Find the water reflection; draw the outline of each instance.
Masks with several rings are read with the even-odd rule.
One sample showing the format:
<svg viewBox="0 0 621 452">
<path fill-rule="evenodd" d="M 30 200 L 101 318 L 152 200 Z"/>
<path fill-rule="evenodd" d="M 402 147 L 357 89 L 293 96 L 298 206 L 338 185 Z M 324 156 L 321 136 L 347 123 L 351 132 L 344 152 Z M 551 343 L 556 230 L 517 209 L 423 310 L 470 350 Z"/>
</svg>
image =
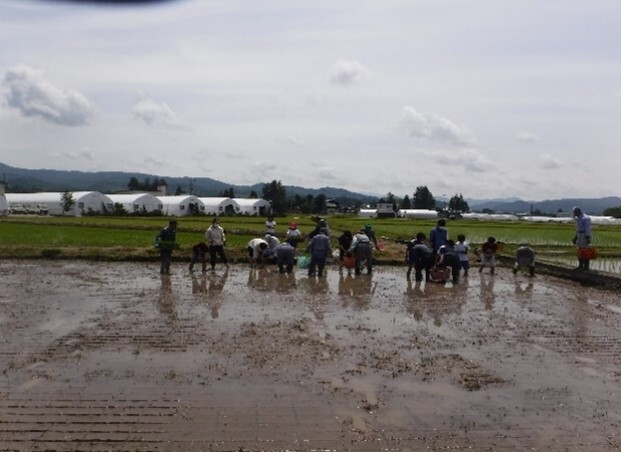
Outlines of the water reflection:
<svg viewBox="0 0 621 452">
<path fill-rule="evenodd" d="M 297 288 L 297 282 L 295 272 L 289 273 L 278 273 L 276 276 L 276 290 L 280 293 L 288 293 L 295 292 Z"/>
<path fill-rule="evenodd" d="M 345 275 L 342 271 L 339 274 L 338 292 L 344 301 L 344 305 L 346 305 L 350 302 L 353 302 L 354 307 L 358 309 L 367 309 L 375 292 L 378 283 L 373 281 L 373 273 L 353 276 L 348 271 Z"/>
<path fill-rule="evenodd" d="M 494 290 L 495 276 L 489 274 L 485 275 L 481 274 L 480 277 L 480 299 L 484 304 L 486 310 L 491 310 L 495 301 L 495 294 Z"/>
<path fill-rule="evenodd" d="M 157 301 L 157 310 L 166 317 L 165 318 L 171 322 L 175 322 L 178 318 L 176 307 L 175 299 L 172 288 L 172 283 L 170 275 L 166 274 L 160 276 L 161 285 L 160 288 L 160 292 Z"/>
<path fill-rule="evenodd" d="M 262 291 L 275 291 L 281 293 L 291 293 L 296 291 L 298 283 L 297 282 L 295 272 L 287 273 L 281 273 L 276 269 L 267 267 L 263 268 L 250 268 L 249 271 L 247 285 L 255 290 Z"/>
</svg>

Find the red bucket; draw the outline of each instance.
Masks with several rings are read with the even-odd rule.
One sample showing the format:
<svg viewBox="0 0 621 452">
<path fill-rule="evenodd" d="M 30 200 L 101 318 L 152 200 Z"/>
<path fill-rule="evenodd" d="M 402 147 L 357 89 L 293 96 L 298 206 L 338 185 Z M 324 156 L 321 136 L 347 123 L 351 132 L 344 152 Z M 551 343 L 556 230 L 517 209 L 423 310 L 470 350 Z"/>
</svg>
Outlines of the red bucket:
<svg viewBox="0 0 621 452">
<path fill-rule="evenodd" d="M 591 260 L 596 259 L 598 254 L 597 249 L 592 247 L 581 247 L 577 249 L 577 255 L 578 259 Z"/>
</svg>

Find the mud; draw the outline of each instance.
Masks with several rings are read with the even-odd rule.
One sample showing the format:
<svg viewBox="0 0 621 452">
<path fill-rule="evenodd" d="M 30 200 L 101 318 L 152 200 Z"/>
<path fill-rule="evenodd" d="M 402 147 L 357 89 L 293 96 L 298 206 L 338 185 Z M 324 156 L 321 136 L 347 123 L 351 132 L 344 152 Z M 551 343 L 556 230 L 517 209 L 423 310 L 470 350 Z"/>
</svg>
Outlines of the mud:
<svg viewBox="0 0 621 452">
<path fill-rule="evenodd" d="M 159 277 L 157 264 L 2 260 L 0 264 L 0 450 L 80 450 L 351 451 L 473 449 L 478 450 L 621 450 L 621 341 L 621 301 L 616 291 L 601 291 L 564 280 L 540 275 L 533 279 L 501 267 L 496 275 L 473 273 L 458 285 L 407 283 L 404 268 L 380 267 L 371 275 L 352 276 L 331 266 L 325 278 L 307 278 L 301 269 L 291 276 L 241 266 L 191 275 L 179 264 L 170 277 Z"/>
</svg>

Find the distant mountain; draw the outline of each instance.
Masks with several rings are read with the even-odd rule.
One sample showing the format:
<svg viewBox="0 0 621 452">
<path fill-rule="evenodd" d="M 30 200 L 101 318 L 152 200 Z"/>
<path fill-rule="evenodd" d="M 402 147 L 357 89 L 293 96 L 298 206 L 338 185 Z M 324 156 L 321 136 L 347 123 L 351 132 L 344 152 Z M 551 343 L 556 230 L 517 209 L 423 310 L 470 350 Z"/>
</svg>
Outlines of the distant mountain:
<svg viewBox="0 0 621 452">
<path fill-rule="evenodd" d="M 264 183 L 259 183 L 252 185 L 240 185 L 230 184 L 210 178 L 171 177 L 151 174 L 131 172 L 93 172 L 71 171 L 40 169 L 35 170 L 12 167 L 0 162 L 0 175 L 7 186 L 9 192 L 60 191 L 98 191 L 102 193 L 114 193 L 127 190 L 130 178 L 134 177 L 142 183 L 147 177 L 151 180 L 156 178 L 166 180 L 169 194 L 175 193 L 178 187 L 184 192 L 196 194 L 198 196 L 217 196 L 223 191 L 232 188 L 236 197 L 248 197 L 253 191 L 261 196 Z M 358 201 L 365 203 L 376 201 L 376 197 L 349 191 L 341 188 L 327 187 L 313 189 L 296 186 L 285 186 L 288 197 L 298 195 L 302 196 L 323 194 L 328 198 L 337 199 L 341 204 L 351 205 Z"/>
<path fill-rule="evenodd" d="M 472 210 L 481 211 L 485 209 L 493 210 L 496 213 L 529 213 L 533 211 L 537 211 L 548 214 L 555 214 L 559 212 L 570 212 L 574 206 L 580 206 L 587 214 L 594 215 L 602 215 L 604 210 L 608 208 L 621 206 L 621 197 L 606 197 L 602 198 L 567 198 L 551 200 L 535 201 L 527 201 L 516 199 L 510 201 L 499 199 L 494 200 L 468 201 L 469 205 Z"/>
</svg>

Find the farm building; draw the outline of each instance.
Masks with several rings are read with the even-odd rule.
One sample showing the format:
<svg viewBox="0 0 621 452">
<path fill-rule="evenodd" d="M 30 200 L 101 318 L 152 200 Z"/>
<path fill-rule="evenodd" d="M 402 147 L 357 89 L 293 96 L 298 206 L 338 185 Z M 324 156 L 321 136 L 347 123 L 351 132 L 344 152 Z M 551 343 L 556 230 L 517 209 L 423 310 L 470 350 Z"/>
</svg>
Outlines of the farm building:
<svg viewBox="0 0 621 452">
<path fill-rule="evenodd" d="M 9 213 L 24 214 L 41 214 L 58 215 L 79 216 L 89 213 L 103 213 L 110 212 L 113 208 L 113 202 L 106 196 L 98 192 L 92 191 L 78 191 L 69 193 L 73 202 L 71 208 L 65 212 L 63 198 L 64 192 L 17 193 L 7 193 L 6 198 L 9 210 Z"/>
<path fill-rule="evenodd" d="M 150 193 L 135 193 L 133 194 L 110 194 L 106 195 L 112 200 L 113 204 L 121 204 L 127 213 L 149 213 L 160 210 L 163 210 L 163 204 L 157 197 Z"/>
<path fill-rule="evenodd" d="M 203 203 L 195 195 L 176 195 L 174 196 L 158 196 L 157 198 L 162 205 L 162 210 L 165 215 L 172 216 L 189 216 L 195 213 L 202 213 L 204 209 Z"/>
<path fill-rule="evenodd" d="M 395 216 L 395 212 L 394 207 L 392 203 L 377 203 L 376 206 L 376 217 L 379 218 L 394 218 Z"/>
<path fill-rule="evenodd" d="M 200 197 L 199 199 L 204 205 L 204 213 L 208 215 L 214 215 L 218 216 L 223 215 L 230 215 L 235 214 L 239 212 L 239 206 L 234 199 L 227 197 Z"/>
<path fill-rule="evenodd" d="M 438 217 L 438 213 L 434 210 L 424 209 L 400 209 L 398 212 L 398 216 L 402 218 L 425 219 L 434 219 Z"/>
<path fill-rule="evenodd" d="M 271 212 L 271 205 L 269 201 L 259 198 L 235 198 L 234 200 L 239 208 L 238 213 L 243 215 L 260 216 L 265 216 Z"/>
</svg>

